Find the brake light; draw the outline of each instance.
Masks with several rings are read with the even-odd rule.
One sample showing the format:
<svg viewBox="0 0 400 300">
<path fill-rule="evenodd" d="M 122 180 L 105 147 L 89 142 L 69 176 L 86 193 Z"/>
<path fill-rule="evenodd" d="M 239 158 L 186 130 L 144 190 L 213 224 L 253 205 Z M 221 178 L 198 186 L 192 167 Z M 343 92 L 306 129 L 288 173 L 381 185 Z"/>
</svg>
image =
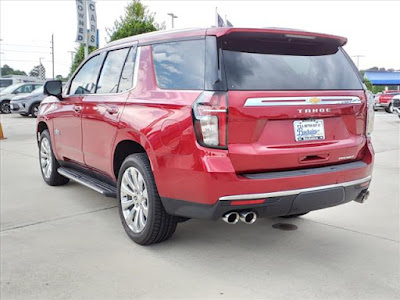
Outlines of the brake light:
<svg viewBox="0 0 400 300">
<path fill-rule="evenodd" d="M 367 101 L 367 107 L 366 134 L 368 137 L 371 136 L 372 132 L 374 128 L 374 119 L 375 115 L 374 106 L 374 98 L 372 93 L 368 91 L 366 91 Z"/>
<path fill-rule="evenodd" d="M 204 91 L 196 100 L 193 106 L 193 115 L 194 129 L 198 143 L 206 147 L 227 149 L 227 128 L 228 110 L 227 93 L 223 92 L 218 92 Z"/>
</svg>

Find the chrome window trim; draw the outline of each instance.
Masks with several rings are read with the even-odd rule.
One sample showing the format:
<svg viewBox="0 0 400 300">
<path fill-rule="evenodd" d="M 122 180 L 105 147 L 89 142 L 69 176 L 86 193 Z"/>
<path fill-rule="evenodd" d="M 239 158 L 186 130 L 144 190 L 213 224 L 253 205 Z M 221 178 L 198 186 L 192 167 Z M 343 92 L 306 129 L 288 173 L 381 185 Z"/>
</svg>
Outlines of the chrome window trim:
<svg viewBox="0 0 400 300">
<path fill-rule="evenodd" d="M 234 195 L 230 196 L 224 196 L 218 199 L 221 201 L 226 201 L 245 200 L 249 200 L 265 198 L 269 198 L 285 196 L 295 195 L 306 192 L 310 192 L 339 187 L 345 187 L 364 183 L 372 179 L 372 176 L 367 176 L 367 177 L 360 179 L 341 183 L 322 186 L 307 188 L 292 190 L 265 193 L 253 194 Z"/>
<path fill-rule="evenodd" d="M 271 106 L 287 106 L 310 105 L 327 105 L 331 104 L 335 105 L 344 104 L 361 104 L 361 99 L 356 96 L 311 96 L 309 97 L 271 97 L 249 98 L 247 99 L 244 105 L 246 107 Z M 317 103 L 313 103 L 309 100 L 314 98 L 317 98 L 321 100 Z"/>
<path fill-rule="evenodd" d="M 139 73 L 139 68 L 141 52 L 141 46 L 138 46 L 136 52 L 135 62 L 133 78 L 133 84 L 132 89 L 135 89 L 137 85 L 138 81 Z"/>
</svg>

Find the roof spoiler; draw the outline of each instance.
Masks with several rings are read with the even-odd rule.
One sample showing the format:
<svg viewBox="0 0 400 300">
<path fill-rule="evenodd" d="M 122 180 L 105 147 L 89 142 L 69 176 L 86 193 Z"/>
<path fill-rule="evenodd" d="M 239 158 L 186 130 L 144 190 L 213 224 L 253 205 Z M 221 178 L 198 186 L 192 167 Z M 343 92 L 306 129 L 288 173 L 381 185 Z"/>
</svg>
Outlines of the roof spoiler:
<svg viewBox="0 0 400 300">
<path fill-rule="evenodd" d="M 207 30 L 207 35 L 214 35 L 220 37 L 231 34 L 236 33 L 240 33 L 244 34 L 248 33 L 250 36 L 259 37 L 275 35 L 279 36 L 283 38 L 289 38 L 302 40 L 328 41 L 334 44 L 338 47 L 344 46 L 347 42 L 347 38 L 333 35 L 318 33 L 303 31 L 292 29 L 268 28 L 211 28 Z"/>
</svg>

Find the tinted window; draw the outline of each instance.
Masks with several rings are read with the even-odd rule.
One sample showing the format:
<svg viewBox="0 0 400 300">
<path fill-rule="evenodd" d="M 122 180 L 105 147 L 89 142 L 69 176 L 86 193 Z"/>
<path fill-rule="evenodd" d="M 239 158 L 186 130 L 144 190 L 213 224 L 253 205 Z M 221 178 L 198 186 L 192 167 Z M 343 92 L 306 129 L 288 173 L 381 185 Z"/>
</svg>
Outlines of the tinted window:
<svg viewBox="0 0 400 300">
<path fill-rule="evenodd" d="M 133 85 L 133 78 L 135 63 L 136 56 L 136 52 L 137 48 L 133 47 L 134 48 L 131 48 L 125 63 L 123 71 L 121 77 L 119 85 L 118 92 L 122 92 L 130 89 Z"/>
<path fill-rule="evenodd" d="M 12 85 L 12 80 L 4 79 L 6 80 L 0 80 L 0 88 L 4 88 L 9 86 Z"/>
<path fill-rule="evenodd" d="M 158 86 L 161 88 L 172 89 L 204 89 L 205 50 L 205 40 L 195 40 L 193 41 L 188 41 L 176 42 L 153 45 L 153 59 Z"/>
<path fill-rule="evenodd" d="M 24 85 L 22 86 L 17 89 L 16 89 L 15 93 L 31 93 L 33 89 L 32 87 L 34 86 L 31 85 Z"/>
<path fill-rule="evenodd" d="M 96 93 L 104 94 L 111 93 L 116 93 L 118 89 L 118 86 L 123 66 L 127 55 L 130 48 L 125 48 L 108 52 L 107 56 L 104 63 L 99 80 L 97 89 Z"/>
<path fill-rule="evenodd" d="M 223 54 L 228 86 L 228 89 L 235 90 L 325 90 L 358 89 L 362 89 L 358 76 L 345 56 L 341 49 L 337 49 L 334 54 L 308 55 L 298 55 L 292 54 L 288 55 L 276 54 L 253 53 L 225 50 Z"/>
<path fill-rule="evenodd" d="M 99 71 L 101 66 L 102 60 L 103 55 L 96 55 L 87 61 L 83 66 L 78 72 L 72 81 L 70 89 L 70 94 L 90 94 L 95 92 L 96 83 Z"/>
</svg>

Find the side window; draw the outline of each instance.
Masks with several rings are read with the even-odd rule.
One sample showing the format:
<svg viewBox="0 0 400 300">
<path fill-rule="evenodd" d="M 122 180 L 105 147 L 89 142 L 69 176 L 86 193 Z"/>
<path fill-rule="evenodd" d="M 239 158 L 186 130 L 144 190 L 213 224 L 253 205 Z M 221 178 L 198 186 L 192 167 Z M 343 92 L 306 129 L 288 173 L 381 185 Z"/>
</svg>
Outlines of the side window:
<svg viewBox="0 0 400 300">
<path fill-rule="evenodd" d="M 32 85 L 24 85 L 20 87 L 13 93 L 30 93 L 32 90 Z"/>
<path fill-rule="evenodd" d="M 34 90 L 43 86 L 44 85 L 34 85 Z"/>
<path fill-rule="evenodd" d="M 95 56 L 88 60 L 78 72 L 74 78 L 71 83 L 69 94 L 73 95 L 76 94 L 91 94 L 95 92 L 96 83 L 98 75 L 101 65 L 103 56 L 100 54 Z"/>
<path fill-rule="evenodd" d="M 116 93 L 118 90 L 119 81 L 126 58 L 130 48 L 125 48 L 123 49 L 109 51 L 105 60 L 100 76 L 96 93 L 103 94 L 112 93 Z"/>
<path fill-rule="evenodd" d="M 166 89 L 204 89 L 205 52 L 205 40 L 194 40 L 190 41 L 174 42 L 169 43 L 157 44 L 152 46 L 153 52 L 153 59 L 158 87 Z"/>
<path fill-rule="evenodd" d="M 123 92 L 130 89 L 133 85 L 133 80 L 135 63 L 137 48 L 136 46 L 131 48 L 125 63 L 121 78 L 119 85 L 118 92 Z"/>
</svg>

